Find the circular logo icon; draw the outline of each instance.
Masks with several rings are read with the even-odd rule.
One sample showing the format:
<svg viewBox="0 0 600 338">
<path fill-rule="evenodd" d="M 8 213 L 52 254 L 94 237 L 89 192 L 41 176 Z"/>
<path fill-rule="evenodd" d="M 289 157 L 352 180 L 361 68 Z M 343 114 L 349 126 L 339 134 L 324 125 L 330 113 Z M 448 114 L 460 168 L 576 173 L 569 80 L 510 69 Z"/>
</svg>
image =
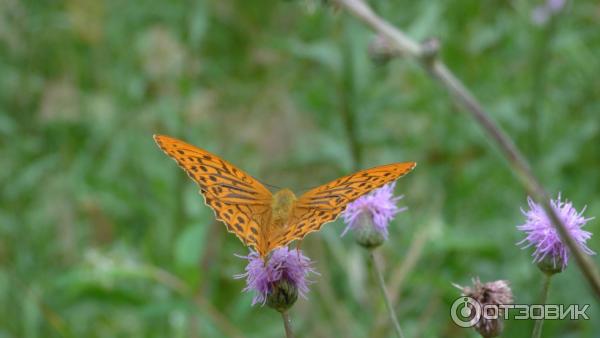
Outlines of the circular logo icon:
<svg viewBox="0 0 600 338">
<path fill-rule="evenodd" d="M 473 298 L 467 296 L 463 296 L 455 300 L 452 305 L 450 310 L 450 314 L 453 322 L 457 325 L 464 328 L 471 327 L 475 325 L 480 319 L 482 314 L 482 310 L 481 306 L 478 301 Z"/>
</svg>

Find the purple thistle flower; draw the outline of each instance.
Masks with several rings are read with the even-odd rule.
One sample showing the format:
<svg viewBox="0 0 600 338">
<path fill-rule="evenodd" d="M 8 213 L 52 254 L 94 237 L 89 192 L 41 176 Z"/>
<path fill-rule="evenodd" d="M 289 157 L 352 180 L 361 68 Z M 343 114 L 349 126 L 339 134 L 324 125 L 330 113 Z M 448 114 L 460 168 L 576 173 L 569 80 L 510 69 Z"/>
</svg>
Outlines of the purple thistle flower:
<svg viewBox="0 0 600 338">
<path fill-rule="evenodd" d="M 546 3 L 546 7 L 553 13 L 557 13 L 561 11 L 564 7 L 566 3 L 566 0 L 547 0 Z"/>
<path fill-rule="evenodd" d="M 546 0 L 544 3 L 534 8 L 531 13 L 531 18 L 534 23 L 539 26 L 543 26 L 555 15 L 559 14 L 564 8 L 566 4 L 566 0 Z"/>
<path fill-rule="evenodd" d="M 543 5 L 534 8 L 531 13 L 531 19 L 533 23 L 539 26 L 544 26 L 549 20 L 551 14 L 547 7 Z"/>
<path fill-rule="evenodd" d="M 394 218 L 397 213 L 405 211 L 407 207 L 399 208 L 396 203 L 404 196 L 394 196 L 395 181 L 373 191 L 367 195 L 365 195 L 350 203 L 348 205 L 343 214 L 343 220 L 347 225 L 341 235 L 342 237 L 351 229 L 355 230 L 363 226 L 362 216 L 367 216 L 372 220 L 373 228 L 387 240 L 388 234 L 388 226 L 390 221 Z"/>
<path fill-rule="evenodd" d="M 545 212 L 542 206 L 536 203 L 528 196 L 529 210 L 525 211 L 521 209 L 526 218 L 526 222 L 524 224 L 517 226 L 517 229 L 526 232 L 528 236 L 516 244 L 526 248 L 532 246 L 536 248 L 532 255 L 535 263 L 539 263 L 543 260 L 550 259 L 554 268 L 558 265 L 559 271 L 563 271 L 568 262 L 569 252 L 568 248 L 561 240 L 560 235 Z M 553 208 L 566 227 L 569 234 L 585 253 L 591 255 L 596 254 L 586 246 L 586 242 L 593 234 L 581 229 L 587 222 L 594 218 L 586 218 L 582 215 L 586 208 L 585 206 L 579 214 L 569 201 L 561 201 L 561 196 L 559 192 L 558 199 L 550 201 Z"/>
<path fill-rule="evenodd" d="M 313 269 L 311 260 L 299 250 L 291 250 L 287 247 L 283 247 L 275 249 L 271 252 L 270 257 L 266 263 L 262 260 L 257 252 L 251 250 L 247 256 L 237 256 L 248 260 L 248 264 L 245 269 L 245 273 L 233 276 L 237 279 L 246 278 L 246 286 L 242 291 L 253 291 L 255 295 L 252 302 L 252 305 L 259 303 L 263 305 L 269 301 L 269 296 L 277 291 L 277 287 L 284 283 L 286 288 L 292 289 L 287 291 L 294 294 L 290 306 L 295 302 L 298 293 L 305 298 L 309 290 L 308 286 L 310 282 L 306 278 L 310 273 L 319 274 Z"/>
</svg>

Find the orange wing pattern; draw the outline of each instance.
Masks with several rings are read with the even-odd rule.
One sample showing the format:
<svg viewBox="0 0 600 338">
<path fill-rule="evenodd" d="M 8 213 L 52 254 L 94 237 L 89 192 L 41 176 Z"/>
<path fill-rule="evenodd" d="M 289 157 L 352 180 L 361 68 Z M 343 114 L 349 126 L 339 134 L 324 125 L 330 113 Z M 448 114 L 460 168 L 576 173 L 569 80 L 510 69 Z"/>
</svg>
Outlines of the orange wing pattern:
<svg viewBox="0 0 600 338">
<path fill-rule="evenodd" d="M 345 208 L 347 204 L 355 200 L 365 194 L 386 184 L 394 181 L 410 172 L 416 166 L 416 162 L 405 162 L 380 166 L 360 171 L 350 175 L 339 178 L 331 182 L 313 189 L 300 196 L 296 203 L 290 219 L 288 229 L 272 241 L 274 247 L 283 246 L 294 240 L 303 238 L 310 232 L 318 231 L 324 224 L 334 221 Z"/>
<path fill-rule="evenodd" d="M 254 247 L 261 255 L 266 254 L 266 242 L 265 234 L 261 227 L 269 222 L 270 216 L 272 195 L 270 191 L 252 177 L 216 155 L 171 137 L 156 134 L 154 138 L 159 147 L 169 156 L 174 159 L 198 185 L 207 205 L 212 208 L 217 219 L 225 223 L 228 231 L 234 233 L 245 245 Z"/>
</svg>

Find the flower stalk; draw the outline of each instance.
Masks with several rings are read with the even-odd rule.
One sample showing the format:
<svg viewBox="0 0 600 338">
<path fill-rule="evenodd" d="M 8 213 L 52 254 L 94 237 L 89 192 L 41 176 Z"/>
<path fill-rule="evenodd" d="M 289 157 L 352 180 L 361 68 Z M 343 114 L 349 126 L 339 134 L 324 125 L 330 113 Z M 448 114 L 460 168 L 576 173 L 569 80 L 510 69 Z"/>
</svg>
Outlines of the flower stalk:
<svg viewBox="0 0 600 338">
<path fill-rule="evenodd" d="M 286 336 L 286 338 L 293 338 L 295 337 L 291 326 L 291 321 L 288 314 L 287 310 L 280 312 L 282 317 L 283 322 Z"/>
<path fill-rule="evenodd" d="M 549 292 L 549 288 L 551 280 L 553 274 L 549 273 L 545 273 L 544 276 L 544 283 L 541 297 L 540 304 L 545 305 L 547 302 Z M 540 338 L 541 336 L 542 328 L 544 321 L 543 315 L 542 318 L 535 321 L 534 328 L 532 332 L 532 338 Z"/>
<path fill-rule="evenodd" d="M 403 332 L 400 325 L 395 311 L 393 306 L 388 292 L 385 283 L 383 275 L 382 270 L 377 262 L 374 251 L 370 249 L 369 256 L 374 272 L 377 278 L 378 284 L 380 289 L 387 309 L 391 320 L 392 321 L 394 330 L 398 338 L 404 338 Z"/>
<path fill-rule="evenodd" d="M 344 236 L 347 232 L 352 231 L 357 244 L 368 250 L 372 268 L 377 278 L 378 284 L 395 331 L 396 335 L 400 338 L 404 337 L 389 295 L 385 283 L 382 270 L 376 261 L 374 250 L 383 244 L 388 237 L 389 233 L 388 228 L 390 223 L 397 214 L 406 210 L 406 207 L 398 208 L 397 203 L 404 196 L 394 196 L 395 181 L 373 191 L 349 204 L 343 214 L 343 219 L 347 225 L 341 236 Z"/>
</svg>

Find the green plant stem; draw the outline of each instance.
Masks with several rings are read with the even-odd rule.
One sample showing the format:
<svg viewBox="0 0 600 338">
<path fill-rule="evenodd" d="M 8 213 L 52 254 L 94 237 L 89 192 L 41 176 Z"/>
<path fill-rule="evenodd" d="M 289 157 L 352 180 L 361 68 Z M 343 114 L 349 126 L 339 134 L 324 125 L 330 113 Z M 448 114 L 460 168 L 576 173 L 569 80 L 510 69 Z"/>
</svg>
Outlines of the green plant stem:
<svg viewBox="0 0 600 338">
<path fill-rule="evenodd" d="M 287 311 L 282 311 L 281 314 L 284 326 L 285 332 L 287 338 L 294 338 L 294 335 L 291 326 L 291 321 L 290 319 Z"/>
<path fill-rule="evenodd" d="M 577 264 L 598 300 L 600 299 L 600 273 L 589 257 L 585 255 L 571 236 L 551 205 L 549 197 L 540 182 L 531 170 L 529 164 L 512 140 L 489 115 L 475 97 L 439 58 L 437 51 L 439 47 L 437 43 L 430 43 L 421 45 L 411 39 L 403 32 L 376 15 L 368 5 L 362 0 L 334 0 L 339 6 L 347 10 L 374 30 L 382 35 L 390 45 L 390 49 L 395 51 L 397 55 L 413 57 L 418 60 L 431 77 L 438 81 L 477 122 L 497 146 L 507 161 L 514 173 L 530 195 L 541 204 L 564 242 L 569 248 Z"/>
<path fill-rule="evenodd" d="M 385 284 L 382 271 L 376 260 L 373 250 L 370 250 L 369 255 L 373 268 L 377 278 L 379 287 L 380 287 L 384 300 L 386 306 L 395 331 L 398 338 L 404 338 L 404 336 L 397 318 L 397 316 L 390 299 L 390 297 Z"/>
<path fill-rule="evenodd" d="M 541 297 L 540 304 L 545 305 L 547 302 L 549 291 L 550 282 L 553 275 L 549 274 L 544 274 L 544 283 Z M 535 321 L 533 332 L 532 330 L 532 338 L 539 338 L 541 337 L 542 327 L 544 322 L 544 318 L 539 319 Z"/>
<path fill-rule="evenodd" d="M 133 275 L 138 275 L 150 278 L 166 286 L 180 295 L 184 299 L 192 300 L 201 314 L 211 319 L 219 329 L 220 329 L 229 337 L 244 338 L 245 336 L 241 331 L 230 322 L 228 318 L 221 313 L 206 299 L 199 295 L 195 297 L 192 289 L 183 281 L 176 276 L 167 271 L 153 266 L 147 265 L 140 269 L 136 269 L 129 271 L 123 271 Z"/>
<path fill-rule="evenodd" d="M 345 30 L 344 38 L 342 42 L 343 70 L 341 78 L 340 93 L 340 109 L 352 158 L 353 170 L 359 170 L 362 160 L 362 149 L 359 140 L 357 126 L 357 117 L 355 96 L 356 94 L 355 85 L 353 52 L 352 43 L 353 38 L 349 26 L 352 23 L 347 23 L 344 28 Z"/>
<path fill-rule="evenodd" d="M 548 49 L 550 33 L 549 34 L 549 29 L 544 29 L 537 38 L 532 64 L 532 78 L 533 78 L 530 97 L 529 108 L 529 127 L 528 138 L 530 141 L 530 148 L 529 156 L 532 157 L 539 152 L 540 132 L 539 124 L 540 122 L 540 103 L 543 102 L 545 85 L 545 78 L 548 61 Z"/>
<path fill-rule="evenodd" d="M 540 150 L 540 131 L 539 127 L 540 121 L 540 104 L 545 100 L 546 78 L 551 52 L 550 44 L 558 26 L 559 15 L 554 14 L 550 19 L 547 26 L 546 24 L 537 35 L 535 40 L 535 44 L 532 61 L 532 79 L 533 77 L 529 106 L 529 126 L 528 138 L 530 141 L 530 158 L 536 156 Z"/>
</svg>

